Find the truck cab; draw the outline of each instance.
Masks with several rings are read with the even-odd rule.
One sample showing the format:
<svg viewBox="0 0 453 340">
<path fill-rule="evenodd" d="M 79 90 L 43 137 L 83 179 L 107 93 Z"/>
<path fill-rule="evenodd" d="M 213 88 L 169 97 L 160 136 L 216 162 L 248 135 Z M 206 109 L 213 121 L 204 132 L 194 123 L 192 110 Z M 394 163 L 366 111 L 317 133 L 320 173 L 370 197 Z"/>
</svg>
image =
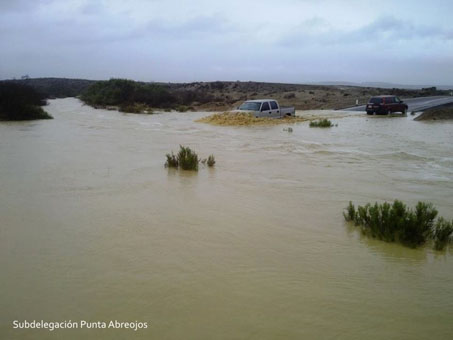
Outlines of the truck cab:
<svg viewBox="0 0 453 340">
<path fill-rule="evenodd" d="M 278 101 L 271 99 L 257 99 L 255 100 L 250 100 L 246 101 L 238 107 L 237 111 L 244 111 L 252 113 L 256 118 L 260 117 L 281 118 L 287 116 L 295 116 L 295 111 L 294 107 L 280 107 Z"/>
</svg>

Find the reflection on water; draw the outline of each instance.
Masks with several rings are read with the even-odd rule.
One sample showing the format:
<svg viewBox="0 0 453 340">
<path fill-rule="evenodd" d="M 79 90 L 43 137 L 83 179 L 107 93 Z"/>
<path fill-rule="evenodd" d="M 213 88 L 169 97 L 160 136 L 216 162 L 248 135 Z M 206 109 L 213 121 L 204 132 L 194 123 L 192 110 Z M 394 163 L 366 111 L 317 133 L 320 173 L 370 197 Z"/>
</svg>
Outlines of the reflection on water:
<svg viewBox="0 0 453 340">
<path fill-rule="evenodd" d="M 395 243 L 391 243 L 371 238 L 361 231 L 360 227 L 355 226 L 351 223 L 345 222 L 347 232 L 350 237 L 358 239 L 362 243 L 371 251 L 378 255 L 380 254 L 382 258 L 391 262 L 416 263 L 424 264 L 428 258 L 428 253 L 429 249 L 418 248 L 414 249 L 406 247 L 402 247 L 401 245 Z M 435 256 L 437 256 L 442 252 L 434 252 Z"/>
<path fill-rule="evenodd" d="M 421 124 L 411 118 L 371 119 L 362 114 L 333 119 L 339 126 L 331 129 L 310 129 L 306 123 L 294 125 L 292 134 L 283 131 L 284 126 L 258 127 L 217 127 L 193 122 L 204 113 L 169 113 L 146 116 L 91 109 L 72 99 L 52 100 L 48 110 L 56 118 L 51 121 L 0 124 L 0 267 L 2 274 L 0 294 L 0 338 L 23 339 L 73 338 L 218 339 L 332 338 L 347 339 L 445 339 L 453 335 L 453 268 L 451 251 L 440 253 L 427 248 L 410 249 L 364 237 L 345 223 L 341 213 L 350 199 L 357 204 L 398 198 L 413 206 L 419 200 L 432 201 L 446 218 L 452 218 L 453 173 L 451 151 L 453 123 Z M 148 321 L 150 327 L 143 331 L 84 330 L 59 332 L 13 331 L 10 326 L 12 319 Z M 190 146 L 203 157 L 214 154 L 217 162 L 214 170 L 201 166 L 197 173 L 164 168 L 165 154 L 179 148 L 179 144 Z"/>
</svg>

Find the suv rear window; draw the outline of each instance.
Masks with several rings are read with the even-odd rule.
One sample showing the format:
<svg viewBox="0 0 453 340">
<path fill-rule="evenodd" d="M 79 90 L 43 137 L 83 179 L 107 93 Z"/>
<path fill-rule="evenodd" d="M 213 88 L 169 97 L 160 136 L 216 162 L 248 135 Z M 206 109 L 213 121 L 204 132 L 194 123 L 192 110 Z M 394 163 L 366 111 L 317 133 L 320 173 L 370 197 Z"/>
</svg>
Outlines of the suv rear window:
<svg viewBox="0 0 453 340">
<path fill-rule="evenodd" d="M 382 98 L 380 98 L 374 97 L 376 98 L 371 98 L 369 101 L 369 103 L 376 104 L 381 104 L 382 102 Z"/>
</svg>

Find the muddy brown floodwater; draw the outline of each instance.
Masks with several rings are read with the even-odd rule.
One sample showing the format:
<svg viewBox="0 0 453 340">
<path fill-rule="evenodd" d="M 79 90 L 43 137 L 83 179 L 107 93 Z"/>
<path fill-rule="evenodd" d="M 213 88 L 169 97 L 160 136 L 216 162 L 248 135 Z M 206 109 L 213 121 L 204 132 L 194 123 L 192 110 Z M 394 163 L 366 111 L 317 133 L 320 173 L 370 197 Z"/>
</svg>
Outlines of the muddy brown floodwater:
<svg viewBox="0 0 453 340">
<path fill-rule="evenodd" d="M 308 122 L 292 125 L 293 132 L 282 131 L 285 126 L 225 127 L 193 122 L 206 113 L 166 113 L 147 116 L 92 109 L 73 99 L 51 100 L 47 109 L 55 120 L 0 124 L 0 338 L 5 339 L 425 339 L 451 339 L 453 332 L 453 251 L 436 252 L 429 247 L 412 249 L 363 237 L 343 221 L 342 211 L 350 199 L 357 204 L 398 198 L 413 206 L 419 200 L 432 201 L 445 218 L 453 219 L 453 123 L 414 122 L 411 116 L 398 118 L 370 117 L 359 114 L 332 120 L 339 126 L 331 129 L 308 128 Z M 148 321 L 147 330 L 12 330 L 12 320 L 79 321 Z M 205 157 L 212 153 L 218 161 L 214 169 L 201 167 L 198 173 L 164 169 L 165 153 L 179 148 L 179 144 L 189 146 Z"/>
</svg>

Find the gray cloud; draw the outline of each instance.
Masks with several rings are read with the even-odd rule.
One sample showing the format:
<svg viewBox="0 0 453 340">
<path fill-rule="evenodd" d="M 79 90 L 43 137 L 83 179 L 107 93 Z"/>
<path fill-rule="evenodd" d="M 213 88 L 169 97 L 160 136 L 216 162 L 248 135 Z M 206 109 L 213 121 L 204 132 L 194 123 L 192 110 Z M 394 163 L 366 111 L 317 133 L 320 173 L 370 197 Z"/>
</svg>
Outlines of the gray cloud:
<svg viewBox="0 0 453 340">
<path fill-rule="evenodd" d="M 416 25 L 410 22 L 397 19 L 392 16 L 381 17 L 370 23 L 353 30 L 340 30 L 332 28 L 318 32 L 312 29 L 320 26 L 329 27 L 328 24 L 318 18 L 314 18 L 305 21 L 298 25 L 295 30 L 282 38 L 280 43 L 287 46 L 292 46 L 304 43 L 329 45 L 338 44 L 352 44 L 363 43 L 372 44 L 383 43 L 388 44 L 392 42 L 429 39 L 448 42 L 453 40 L 453 30 L 449 30 L 433 26 L 425 25 Z"/>
<path fill-rule="evenodd" d="M 211 80 L 250 80 L 299 82 L 331 80 L 360 81 L 419 82 L 449 83 L 453 77 L 450 61 L 453 50 L 453 32 L 449 24 L 453 3 L 441 0 L 434 0 L 427 5 L 406 0 L 397 3 L 387 0 L 377 7 L 370 1 L 352 0 L 346 3 L 330 0 L 320 2 L 284 0 L 278 2 L 253 0 L 230 0 L 229 4 L 204 0 L 184 2 L 169 0 L 130 0 L 126 2 L 118 0 L 72 0 L 60 1 L 50 0 L 28 1 L 0 1 L 0 79 L 27 74 L 34 76 L 70 76 L 92 78 L 106 78 L 118 76 L 144 80 L 174 81 Z M 397 17 L 390 13 L 405 13 L 404 19 Z M 433 11 L 434 2 L 442 11 Z M 378 75 L 375 68 L 383 70 Z M 412 12 L 404 11 L 410 7 Z"/>
<path fill-rule="evenodd" d="M 3 0 L 1 1 L 0 2 L 0 11 L 4 13 L 9 12 L 17 12 L 32 11 L 36 8 L 42 5 L 44 5 L 49 3 L 53 0 L 39 0 L 35 1 L 23 0 Z"/>
</svg>

